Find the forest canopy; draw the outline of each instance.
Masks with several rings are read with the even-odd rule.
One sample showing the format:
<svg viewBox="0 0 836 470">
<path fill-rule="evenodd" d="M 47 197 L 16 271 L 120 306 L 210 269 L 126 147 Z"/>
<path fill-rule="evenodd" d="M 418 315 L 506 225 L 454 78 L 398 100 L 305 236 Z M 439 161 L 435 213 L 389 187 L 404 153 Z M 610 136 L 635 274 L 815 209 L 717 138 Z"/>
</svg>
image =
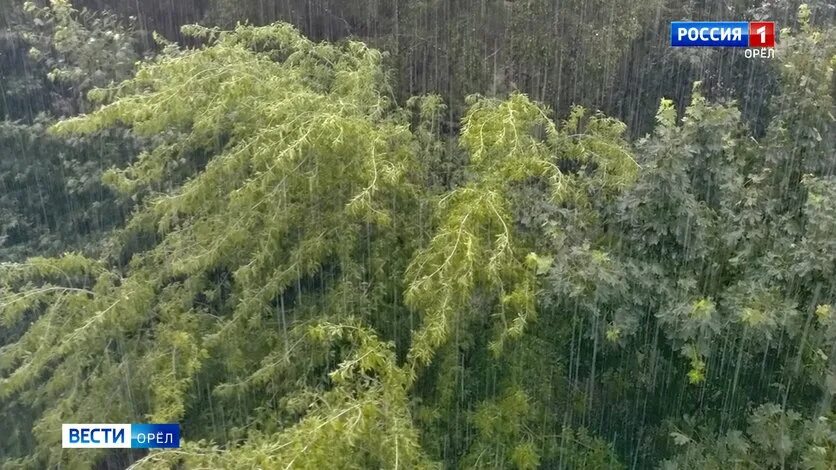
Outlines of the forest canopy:
<svg viewBox="0 0 836 470">
<path fill-rule="evenodd" d="M 721 87 L 690 79 L 685 102 L 664 98 L 653 104 L 654 121 L 641 137 L 624 122 L 644 123 L 639 115 L 617 118 L 602 111 L 619 85 L 611 73 L 619 50 L 599 50 L 601 61 L 579 56 L 575 67 L 606 86 L 580 90 L 576 105 L 564 105 L 569 93 L 537 80 L 492 86 L 454 74 L 457 85 L 412 95 L 398 74 L 412 67 L 400 30 L 392 36 L 313 41 L 290 23 L 184 26 L 177 42 L 155 34 L 153 46 L 134 19 L 54 0 L 45 6 L 10 4 L 0 50 L 26 53 L 1 55 L 3 92 L 0 150 L 0 468 L 493 468 L 832 469 L 836 464 L 836 235 L 836 26 L 816 21 L 819 5 L 801 5 L 768 67 L 774 92 L 743 106 Z M 61 449 L 61 423 L 181 423 L 182 449 L 144 451 Z M 508 15 L 509 28 L 533 22 L 543 2 L 515 2 Z M 555 38 L 532 31 L 528 61 L 538 61 L 536 42 Z M 639 39 L 639 21 L 614 33 L 624 38 Z"/>
</svg>

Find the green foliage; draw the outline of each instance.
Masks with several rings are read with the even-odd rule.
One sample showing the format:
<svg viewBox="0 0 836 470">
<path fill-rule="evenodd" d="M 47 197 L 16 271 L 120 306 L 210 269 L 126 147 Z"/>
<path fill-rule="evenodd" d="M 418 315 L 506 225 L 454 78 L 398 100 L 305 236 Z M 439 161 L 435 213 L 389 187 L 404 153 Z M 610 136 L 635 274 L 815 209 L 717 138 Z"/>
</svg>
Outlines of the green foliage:
<svg viewBox="0 0 836 470">
<path fill-rule="evenodd" d="M 748 426 L 744 432 L 733 430 L 721 436 L 707 436 L 699 440 L 679 432 L 672 433 L 677 445 L 684 448 L 675 459 L 663 462 L 661 468 L 666 470 L 683 469 L 704 469 L 708 470 L 726 468 L 747 469 L 765 468 L 828 469 L 836 465 L 836 430 L 830 418 L 822 416 L 817 419 L 803 419 L 798 412 L 782 410 L 780 406 L 773 404 L 765 404 L 754 410 L 748 419 Z"/>
<path fill-rule="evenodd" d="M 0 197 L 0 260 L 19 260 L 35 254 L 57 254 L 66 249 L 91 249 L 96 245 L 102 232 L 121 222 L 129 204 L 115 197 L 101 182 L 101 173 L 112 166 L 124 164 L 136 150 L 137 144 L 123 129 L 112 129 L 87 137 L 72 136 L 64 138 L 46 135 L 46 130 L 57 116 L 68 116 L 91 109 L 85 95 L 93 86 L 106 86 L 131 74 L 138 55 L 134 49 L 133 30 L 116 19 L 113 15 L 74 10 L 67 2 L 57 0 L 42 8 L 27 3 L 22 9 L 16 4 L 12 7 L 19 16 L 4 34 L 0 47 L 0 54 L 4 59 L 2 69 L 4 98 L 0 102 L 0 115 L 6 119 L 0 123 L 0 183 L 4 189 Z"/>
<path fill-rule="evenodd" d="M 574 431 L 565 427 L 559 437 L 560 443 L 558 450 L 560 458 L 560 468 L 573 469 L 596 469 L 619 470 L 625 468 L 618 460 L 610 446 L 602 439 L 591 436 L 585 428 Z"/>
<path fill-rule="evenodd" d="M 91 88 L 107 86 L 130 75 L 138 58 L 133 41 L 131 29 L 123 24 L 113 15 L 93 13 L 87 10 L 76 11 L 67 0 L 50 0 L 48 7 L 40 8 L 28 1 L 24 5 L 24 10 L 31 18 L 36 27 L 24 34 L 24 39 L 31 44 L 28 55 L 49 71 L 46 76 L 50 81 L 70 89 L 76 103 L 67 103 L 77 112 L 85 112 L 87 108 L 84 97 Z"/>
<path fill-rule="evenodd" d="M 473 421 L 479 436 L 477 443 L 470 449 L 471 455 L 465 461 L 464 466 L 468 468 L 498 468 L 509 466 L 513 468 L 526 469 L 536 468 L 540 462 L 538 451 L 533 443 L 536 437 L 526 432 L 524 425 L 531 414 L 528 396 L 521 390 L 510 390 L 506 395 L 493 402 L 482 403 L 474 412 Z"/>
<path fill-rule="evenodd" d="M 47 135 L 50 119 L 43 117 L 30 124 L 0 121 L 0 181 L 4 188 L 0 201 L 2 220 L 0 227 L 0 258 L 7 260 L 19 260 L 34 254 L 56 254 L 65 249 L 91 248 L 98 240 L 99 234 L 121 221 L 129 201 L 120 200 L 102 184 L 101 175 L 110 165 L 126 161 L 137 148 L 137 143 L 123 130 L 115 129 L 102 132 L 93 137 L 73 137 L 64 138 Z"/>
<path fill-rule="evenodd" d="M 315 43 L 288 25 L 183 28 L 200 45 L 185 49 L 171 43 L 120 84 L 77 81 L 85 74 L 55 73 L 78 90 L 104 84 L 90 93 L 98 108 L 54 125 L 44 140 L 99 139 L 108 132 L 127 132 L 149 144 L 129 162 L 106 171 L 104 182 L 138 206 L 99 253 L 74 253 L 0 264 L 0 430 L 5 467 L 261 468 L 651 468 L 831 468 L 834 464 L 833 397 L 836 393 L 836 185 L 834 163 L 833 42 L 800 12 L 801 33 L 783 32 L 777 71 L 780 82 L 766 136 L 754 138 L 735 104 L 711 102 L 699 82 L 681 115 L 672 100 L 660 102 L 654 132 L 632 144 L 622 121 L 577 106 L 556 123 L 547 107 L 516 91 L 504 98 L 471 95 L 457 136 L 449 135 L 449 107 L 435 94 L 396 104 L 382 53 L 359 42 Z M 63 453 L 58 442 L 61 422 L 181 422 L 184 448 L 132 456 L 101 451 Z M 54 3 L 52 13 L 63 29 L 55 46 L 65 64 L 95 64 L 67 4 Z M 510 15 L 534 14 L 546 4 L 515 2 Z M 605 61 L 588 66 L 593 76 L 615 66 Z M 638 26 L 629 21 L 617 37 L 630 38 Z"/>
<path fill-rule="evenodd" d="M 505 338 L 522 336 L 526 325 L 535 319 L 534 290 L 536 271 L 527 265 L 528 248 L 516 241 L 511 214 L 512 209 L 508 192 L 513 184 L 533 178 L 548 181 L 553 200 L 581 203 L 589 191 L 604 192 L 622 187 L 635 175 L 636 166 L 619 139 L 625 127 L 616 121 L 595 115 L 585 121 L 582 135 L 583 110 L 579 108 L 560 130 L 547 116 L 544 110 L 517 93 L 505 101 L 477 98 L 463 122 L 461 143 L 469 155 L 474 179 L 441 198 L 440 226 L 429 247 L 417 255 L 407 273 L 409 280 L 406 301 L 408 305 L 426 312 L 427 317 L 410 350 L 410 360 L 414 367 L 429 363 L 435 349 L 447 341 L 451 324 L 457 322 L 455 315 L 467 310 L 474 292 L 493 293 L 498 299 L 497 314 L 504 326 L 490 348 L 498 354 Z M 595 165 L 591 175 L 562 172 L 555 161 L 573 161 L 585 167 Z M 538 138 L 537 129 L 545 135 Z"/>
<path fill-rule="evenodd" d="M 207 38 L 211 45 L 195 50 L 170 52 L 141 67 L 135 78 L 98 97 L 111 102 L 92 114 L 62 122 L 54 128 L 56 134 L 95 132 L 122 123 L 141 136 L 160 136 L 160 143 L 127 168 L 109 173 L 107 180 L 125 194 L 143 194 L 144 203 L 118 238 L 126 241 L 153 232 L 158 243 L 113 254 L 132 258 L 125 274 L 104 274 L 88 289 L 96 294 L 75 297 L 80 310 L 28 307 L 42 325 L 64 323 L 49 347 L 20 340 L 3 350 L 10 369 L 3 382 L 5 397 L 18 401 L 22 390 L 37 385 L 39 400 L 58 402 L 43 415 L 53 423 L 70 417 L 66 410 L 92 409 L 120 370 L 133 367 L 143 383 L 129 380 L 119 387 L 133 411 L 114 409 L 110 420 L 143 416 L 155 421 L 190 421 L 189 412 L 205 398 L 190 391 L 197 382 L 214 384 L 218 396 L 244 394 L 268 407 L 276 406 L 256 384 L 268 380 L 275 388 L 278 374 L 295 373 L 320 395 L 294 427 L 277 430 L 276 439 L 289 444 L 281 454 L 253 443 L 253 454 L 315 466 L 318 454 L 307 444 L 333 445 L 336 438 L 353 449 L 355 438 L 369 443 L 397 443 L 393 456 L 386 445 L 366 456 L 345 451 L 346 464 L 422 461 L 406 398 L 418 372 L 449 339 L 446 331 L 458 310 L 469 303 L 477 288 L 494 290 L 497 310 L 504 315 L 497 340 L 521 336 L 534 315 L 534 272 L 525 266 L 526 248 L 515 248 L 507 194 L 510 184 L 532 178 L 554 181 L 555 195 L 618 191 L 635 171 L 635 162 L 624 163 L 623 125 L 600 116 L 584 117 L 581 110 L 559 131 L 539 107 L 520 94 L 507 101 L 479 100 L 465 123 L 463 146 L 470 155 L 472 178 L 440 199 L 439 225 L 431 242 L 406 265 L 416 245 L 404 235 L 423 229 L 407 214 L 421 196 L 412 181 L 423 172 L 415 156 L 420 144 L 389 100 L 378 53 L 354 42 L 341 47 L 309 42 L 284 25 L 219 32 L 194 27 L 189 32 Z M 340 335 L 342 365 L 323 378 L 306 370 L 280 372 L 295 355 L 287 345 L 299 325 L 325 318 L 341 326 L 360 313 L 361 325 L 376 325 L 375 310 L 390 311 L 388 292 L 398 292 L 401 275 L 407 277 L 406 304 L 424 314 L 423 326 L 414 333 L 403 371 L 389 348 L 365 335 Z M 92 393 L 62 397 L 54 395 L 65 368 L 83 373 L 115 342 L 117 350 L 86 379 Z M 588 177 L 559 170 L 555 156 L 596 165 Z M 177 162 L 207 153 L 214 154 L 203 169 L 187 179 Z M 40 460 L 54 465 L 62 458 L 53 450 L 54 437 L 39 435 Z M 266 328 L 277 307 L 281 312 L 281 329 Z M 519 461 L 535 450 L 519 447 L 514 454 Z M 284 343 L 284 356 L 274 357 L 269 351 Z M 320 327 L 314 327 L 315 337 L 335 336 Z M 276 416 L 298 415 L 298 411 L 275 409 Z M 351 418 L 353 409 L 363 409 L 364 420 Z M 6 290 L 13 300 L 21 287 L 12 285 Z M 330 279 L 321 288 L 307 279 Z M 402 253 L 400 260 L 385 261 L 394 251 Z M 197 431 L 192 439 L 217 437 Z M 545 140 L 537 136 L 536 129 L 545 129 Z M 351 360 L 351 345 L 360 349 Z"/>
<path fill-rule="evenodd" d="M 50 330 L 58 336 L 47 344 L 19 340 L 2 351 L 9 368 L 1 386 L 7 399 L 21 400 L 20 390 L 37 384 L 38 400 L 55 403 L 43 417 L 53 423 L 97 406 L 122 371 L 135 371 L 119 385 L 122 399 L 133 409 L 113 409 L 107 419 L 189 420 L 188 411 L 201 408 L 198 396 L 190 394 L 198 377 L 222 391 L 224 381 L 237 382 L 264 366 L 262 360 L 276 344 L 285 344 L 285 354 L 292 354 L 282 329 L 267 328 L 276 302 L 292 302 L 289 322 L 298 323 L 321 309 L 337 321 L 363 311 L 368 301 L 356 292 L 362 284 L 388 289 L 399 264 L 385 262 L 377 251 L 404 250 L 395 237 L 409 226 L 408 220 L 393 218 L 392 205 L 408 208 L 413 197 L 409 181 L 414 143 L 406 125 L 390 117 L 379 53 L 354 42 L 343 48 L 306 41 L 285 25 L 261 28 L 244 27 L 218 36 L 211 47 L 163 56 L 139 69 L 136 78 L 114 89 L 116 101 L 85 117 L 68 120 L 56 127 L 56 132 L 93 132 L 121 122 L 140 135 L 155 135 L 168 129 L 168 137 L 125 170 L 112 172 L 108 180 L 128 194 L 146 193 L 145 202 L 122 233 L 123 240 L 153 232 L 159 241 L 150 248 L 116 255 L 133 258 L 124 276 L 113 271 L 95 281 L 93 295 L 72 297 L 82 311 L 96 312 L 88 319 L 67 308 L 31 309 L 45 329 L 61 321 L 63 327 Z M 330 445 L 337 434 L 349 434 L 353 426 L 385 454 L 367 458 L 415 460 L 418 456 L 404 400 L 399 410 L 374 409 L 394 406 L 395 397 L 406 392 L 401 380 L 387 379 L 355 396 L 354 368 L 347 364 L 318 387 L 332 388 L 319 413 L 312 413 L 288 439 L 301 444 L 285 449 L 292 455 L 310 455 L 300 432 L 321 433 L 321 445 Z M 217 152 L 203 170 L 184 182 L 181 168 L 170 162 L 213 151 Z M 39 435 L 39 461 L 56 466 L 62 457 L 54 445 L 55 434 Z M 59 395 L 68 371 L 87 375 L 88 394 Z M 313 276 L 331 276 L 335 282 L 326 291 L 302 286 Z M 372 379 L 387 362 L 376 361 L 357 370 Z M 305 314 L 305 297 L 325 295 L 325 303 Z M 360 342 L 361 359 L 366 357 L 364 339 L 347 336 L 346 343 Z M 350 409 L 364 409 L 370 421 L 357 421 Z M 94 455 L 64 456 L 77 465 Z M 388 434 L 397 423 L 405 427 L 403 433 Z M 384 443 L 399 442 L 392 456 Z M 33 328 L 26 333 L 38 338 L 40 329 Z M 375 239 L 373 253 L 364 247 Z M 346 459 L 365 459 L 346 452 Z M 366 264 L 361 254 L 376 260 Z M 111 358 L 100 363 L 102 353 Z"/>
</svg>

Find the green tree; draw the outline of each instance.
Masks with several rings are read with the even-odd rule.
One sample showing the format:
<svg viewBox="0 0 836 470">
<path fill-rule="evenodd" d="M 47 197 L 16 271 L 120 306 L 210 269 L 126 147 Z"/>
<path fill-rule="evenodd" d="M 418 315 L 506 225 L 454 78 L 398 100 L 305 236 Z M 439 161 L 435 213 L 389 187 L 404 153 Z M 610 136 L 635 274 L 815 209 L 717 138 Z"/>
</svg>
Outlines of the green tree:
<svg viewBox="0 0 836 470">
<path fill-rule="evenodd" d="M 462 105 L 460 125 L 450 125 L 451 109 L 437 95 L 417 96 L 399 107 L 384 54 L 359 42 L 315 43 L 287 24 L 239 25 L 231 30 L 190 26 L 183 30 L 198 46 L 165 45 L 159 56 L 141 63 L 132 79 L 88 93 L 96 110 L 49 127 L 52 139 L 93 138 L 110 129 L 126 129 L 149 144 L 126 165 L 117 165 L 102 176 L 112 189 L 138 206 L 100 251 L 0 264 L 0 431 L 6 466 L 13 468 L 124 466 L 147 468 L 323 468 L 650 468 L 831 468 L 834 463 L 834 393 L 836 389 L 836 210 L 833 30 L 817 27 L 808 8 L 799 9 L 800 31 L 783 31 L 775 71 L 778 80 L 764 137 L 754 134 L 736 103 L 712 101 L 700 82 L 690 87 L 691 100 L 680 114 L 672 99 L 660 102 L 653 133 L 631 144 L 624 122 L 574 106 L 562 121 L 552 120 L 550 109 L 522 93 L 483 86 L 488 96 L 472 95 Z M 181 422 L 184 448 L 129 455 L 120 451 L 61 452 L 59 428 L 63 422 L 133 422 Z M 502 4 L 522 31 L 535 24 L 538 2 Z M 591 75 L 607 75 L 613 60 L 584 65 Z M 408 8 L 449 8 L 456 6 L 418 3 Z M 532 44 L 524 41 L 514 47 L 521 56 Z M 638 31 L 627 24 L 624 38 Z"/>
<path fill-rule="evenodd" d="M 4 95 L 0 105 L 0 172 L 0 218 L 0 260 L 20 259 L 37 254 L 56 254 L 69 248 L 90 248 L 104 231 L 121 222 L 130 204 L 119 199 L 101 183 L 101 172 L 114 165 L 125 164 L 139 144 L 122 129 L 111 129 L 89 137 L 59 137 L 47 135 L 46 130 L 59 117 L 65 117 L 91 110 L 85 94 L 93 88 L 107 86 L 130 75 L 138 56 L 134 48 L 132 29 L 111 15 L 74 10 L 67 2 L 57 0 L 42 9 L 28 3 L 11 5 L 12 18 L 0 44 L 2 91 Z"/>
<path fill-rule="evenodd" d="M 118 389 L 122 404 L 96 419 L 183 421 L 188 445 L 185 454 L 151 454 L 144 462 L 150 465 L 185 458 L 187 462 L 288 462 L 316 468 L 332 457 L 334 446 L 344 446 L 344 466 L 431 465 L 420 445 L 409 396 L 440 348 L 451 343 L 451 327 L 481 317 L 468 306 L 477 298 L 502 315 L 491 336 L 491 350 L 500 355 L 506 340 L 520 337 L 534 314 L 534 271 L 525 241 L 512 230 L 510 188 L 533 177 L 550 186 L 554 197 L 582 210 L 589 193 L 618 193 L 637 171 L 621 137 L 625 126 L 601 115 L 587 116 L 580 108 L 563 126 L 555 126 L 544 109 L 518 94 L 505 101 L 476 98 L 465 122 L 461 145 L 469 155 L 469 179 L 458 188 L 438 196 L 422 187 L 422 146 L 409 127 L 409 115 L 391 103 L 379 53 L 355 42 L 340 46 L 312 43 L 285 25 L 241 27 L 229 32 L 192 27 L 188 31 L 211 44 L 199 49 L 169 52 L 144 65 L 132 80 L 94 95 L 111 102 L 90 115 L 61 122 L 54 131 L 89 133 L 124 123 L 140 136 L 158 136 L 161 142 L 126 169 L 110 171 L 105 178 L 122 192 L 141 197 L 144 204 L 115 239 L 114 250 L 101 262 L 76 255 L 4 266 L 4 324 L 20 333 L 4 349 L 2 392 L 8 414 L 37 401 L 34 462 L 55 465 L 67 458 L 72 465 L 92 465 L 102 454 L 61 455 L 56 446 L 55 422 L 92 419 L 104 398 Z M 205 167 L 189 175 L 176 162 L 211 154 Z M 589 173 L 559 169 L 562 158 L 588 166 Z M 86 392 L 64 395 L 64 384 L 80 381 Z M 226 445 L 219 454 L 201 444 L 203 438 Z M 223 416 L 228 429 L 215 429 L 207 423 Z M 516 447 L 514 459 L 521 459 L 537 450 Z M 421 315 L 421 326 L 411 331 L 414 312 Z M 69 279 L 55 279 L 55 272 L 68 272 Z M 427 211 L 426 219 L 413 217 L 415 211 Z M 20 321 L 34 322 L 21 330 Z"/>
</svg>

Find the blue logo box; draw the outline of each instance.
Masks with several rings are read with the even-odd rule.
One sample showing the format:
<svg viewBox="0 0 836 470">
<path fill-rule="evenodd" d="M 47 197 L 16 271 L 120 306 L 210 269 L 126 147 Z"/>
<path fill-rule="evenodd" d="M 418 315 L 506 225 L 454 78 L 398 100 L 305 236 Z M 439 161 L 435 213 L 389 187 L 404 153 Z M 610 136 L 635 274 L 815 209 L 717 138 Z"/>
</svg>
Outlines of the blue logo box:
<svg viewBox="0 0 836 470">
<path fill-rule="evenodd" d="M 678 21 L 671 23 L 671 47 L 749 47 L 749 23 L 744 21 L 724 22 L 707 21 L 699 22 Z"/>
<path fill-rule="evenodd" d="M 131 448 L 137 449 L 142 448 L 180 448 L 180 431 L 179 424 L 142 424 L 132 423 L 130 428 L 131 430 Z"/>
<path fill-rule="evenodd" d="M 62 448 L 131 448 L 138 449 L 161 448 L 178 448 L 180 444 L 180 425 L 175 423 L 157 424 L 141 424 L 137 423 L 129 424 L 66 424 L 62 425 Z"/>
</svg>

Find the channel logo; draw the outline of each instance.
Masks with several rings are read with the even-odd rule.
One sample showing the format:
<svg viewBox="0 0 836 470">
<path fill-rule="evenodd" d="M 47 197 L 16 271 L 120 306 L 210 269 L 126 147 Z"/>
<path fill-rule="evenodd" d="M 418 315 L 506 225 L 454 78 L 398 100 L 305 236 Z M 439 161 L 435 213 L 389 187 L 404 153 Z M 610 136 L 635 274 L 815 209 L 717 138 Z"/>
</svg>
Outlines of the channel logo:
<svg viewBox="0 0 836 470">
<path fill-rule="evenodd" d="M 775 22 L 694 22 L 680 21 L 671 23 L 671 47 L 729 47 L 752 48 L 775 48 Z"/>
<path fill-rule="evenodd" d="M 180 448 L 180 433 L 179 424 L 135 424 L 62 424 L 62 448 L 131 448 L 135 449 L 160 448 Z"/>
</svg>

